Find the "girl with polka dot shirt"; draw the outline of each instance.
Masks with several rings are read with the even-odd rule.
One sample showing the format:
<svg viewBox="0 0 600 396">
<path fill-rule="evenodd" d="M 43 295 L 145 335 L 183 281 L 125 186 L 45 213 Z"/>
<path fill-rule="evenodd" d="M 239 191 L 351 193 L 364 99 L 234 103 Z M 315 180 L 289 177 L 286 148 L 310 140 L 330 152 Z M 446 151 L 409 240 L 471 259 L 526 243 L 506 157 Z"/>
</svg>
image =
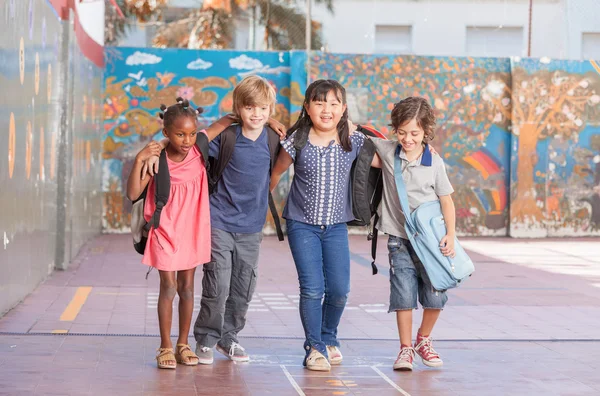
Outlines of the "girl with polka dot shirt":
<svg viewBox="0 0 600 396">
<path fill-rule="evenodd" d="M 342 359 L 336 332 L 348 297 L 350 285 L 350 260 L 347 223 L 355 218 L 352 213 L 350 173 L 352 165 L 364 143 L 365 136 L 359 132 L 351 132 L 349 127 L 345 88 L 335 80 L 318 80 L 308 86 L 299 120 L 290 128 L 282 145 L 283 149 L 272 172 L 270 189 L 274 189 L 285 171 L 294 163 L 294 176 L 283 215 L 286 220 L 288 239 L 300 282 L 300 314 L 306 338 L 304 345 L 305 354 L 304 365 L 310 370 L 329 371 L 332 364 L 340 364 Z"/>
</svg>

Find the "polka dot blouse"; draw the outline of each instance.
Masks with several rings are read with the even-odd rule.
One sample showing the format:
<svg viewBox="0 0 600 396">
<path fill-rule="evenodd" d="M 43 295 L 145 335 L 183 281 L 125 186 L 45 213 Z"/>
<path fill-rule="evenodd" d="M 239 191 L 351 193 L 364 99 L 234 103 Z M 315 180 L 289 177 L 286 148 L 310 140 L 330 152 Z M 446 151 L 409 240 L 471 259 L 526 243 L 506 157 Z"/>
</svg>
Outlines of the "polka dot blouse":
<svg viewBox="0 0 600 396">
<path fill-rule="evenodd" d="M 365 136 L 359 132 L 355 132 L 351 135 L 352 151 L 345 151 L 341 145 L 332 140 L 327 147 L 312 145 L 309 140 L 298 156 L 294 147 L 295 132 L 281 143 L 283 148 L 294 160 L 294 176 L 283 215 L 284 218 L 315 225 L 329 225 L 347 222 L 353 220 L 351 196 L 350 173 L 352 165 L 364 143 Z"/>
</svg>

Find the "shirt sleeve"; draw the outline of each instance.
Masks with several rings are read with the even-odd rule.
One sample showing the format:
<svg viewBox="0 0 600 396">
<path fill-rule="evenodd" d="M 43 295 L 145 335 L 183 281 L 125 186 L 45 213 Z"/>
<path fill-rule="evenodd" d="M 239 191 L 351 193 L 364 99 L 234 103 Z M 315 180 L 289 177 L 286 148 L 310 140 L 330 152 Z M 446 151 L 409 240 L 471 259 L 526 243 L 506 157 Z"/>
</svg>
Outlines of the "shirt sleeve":
<svg viewBox="0 0 600 396">
<path fill-rule="evenodd" d="M 351 136 L 351 140 L 354 150 L 354 146 L 356 146 L 356 155 L 358 156 L 361 150 L 364 145 L 364 143 L 367 138 L 362 132 L 354 131 Z"/>
<path fill-rule="evenodd" d="M 220 148 L 220 135 L 219 135 L 209 143 L 209 156 L 218 159 Z"/>
<path fill-rule="evenodd" d="M 448 178 L 445 165 L 442 159 L 438 157 L 434 162 L 435 168 L 434 167 L 435 177 L 435 183 L 434 188 L 436 195 L 441 196 L 446 196 L 452 194 L 454 190 Z"/>
<path fill-rule="evenodd" d="M 291 158 L 295 161 L 296 151 L 294 147 L 294 141 L 296 132 L 294 132 L 288 137 L 282 141 L 281 140 L 281 145 L 284 150 L 289 154 Z"/>
</svg>

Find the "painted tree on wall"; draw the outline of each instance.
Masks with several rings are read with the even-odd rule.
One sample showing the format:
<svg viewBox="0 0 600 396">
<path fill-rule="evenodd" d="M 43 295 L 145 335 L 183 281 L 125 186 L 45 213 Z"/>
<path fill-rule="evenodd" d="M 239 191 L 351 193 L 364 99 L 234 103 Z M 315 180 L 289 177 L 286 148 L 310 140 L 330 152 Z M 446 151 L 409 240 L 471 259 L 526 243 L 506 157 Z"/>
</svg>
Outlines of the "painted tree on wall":
<svg viewBox="0 0 600 396">
<path fill-rule="evenodd" d="M 493 124 L 507 131 L 511 118 L 510 75 L 508 61 L 499 59 L 449 58 L 374 55 L 370 56 L 359 55 L 353 56 L 329 54 L 320 54 L 313 57 L 311 76 L 313 80 L 317 78 L 331 78 L 339 80 L 349 91 L 362 91 L 361 97 L 366 103 L 368 123 L 389 134 L 389 115 L 394 103 L 408 96 L 422 96 L 432 104 L 437 114 L 436 136 L 432 144 L 449 165 L 448 170 L 456 189 L 457 227 L 462 233 L 478 235 L 489 230 L 493 233 L 506 227 L 508 191 L 507 186 L 507 169 L 496 164 L 502 160 L 490 157 L 490 152 L 483 149 Z M 507 143 L 505 147 L 498 147 L 496 152 L 507 153 L 509 148 Z"/>
<path fill-rule="evenodd" d="M 511 204 L 511 220 L 517 223 L 536 223 L 544 220 L 544 214 L 538 204 L 536 186 L 534 179 L 534 169 L 538 161 L 537 152 L 538 143 L 549 136 L 561 136 L 567 139 L 575 138 L 586 125 L 586 119 L 590 111 L 597 111 L 600 98 L 590 80 L 590 76 L 559 71 L 540 70 L 530 74 L 520 66 L 513 69 L 513 84 L 512 95 L 515 101 L 513 105 L 513 134 L 518 137 L 518 154 L 516 187 Z"/>
</svg>

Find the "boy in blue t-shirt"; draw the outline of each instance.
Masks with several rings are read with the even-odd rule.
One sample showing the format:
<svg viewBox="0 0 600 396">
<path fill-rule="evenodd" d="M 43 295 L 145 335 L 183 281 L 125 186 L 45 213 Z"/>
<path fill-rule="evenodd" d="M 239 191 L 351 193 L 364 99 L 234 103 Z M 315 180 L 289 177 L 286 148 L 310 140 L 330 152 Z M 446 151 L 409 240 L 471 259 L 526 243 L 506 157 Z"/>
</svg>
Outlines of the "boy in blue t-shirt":
<svg viewBox="0 0 600 396">
<path fill-rule="evenodd" d="M 249 356 L 238 341 L 237 335 L 245 326 L 247 311 L 256 286 L 259 249 L 263 237 L 262 230 L 267 215 L 271 160 L 269 140 L 275 132 L 265 127 L 274 108 L 276 96 L 275 90 L 265 79 L 258 76 L 248 76 L 233 91 L 233 112 L 241 122 L 236 131 L 234 151 L 210 197 L 211 223 L 211 262 L 204 265 L 203 272 L 201 307 L 194 326 L 194 336 L 197 342 L 196 351 L 200 364 L 213 364 L 213 347 L 232 360 L 240 362 L 249 361 Z M 210 156 L 215 158 L 219 156 L 222 134 L 210 143 Z"/>
</svg>

